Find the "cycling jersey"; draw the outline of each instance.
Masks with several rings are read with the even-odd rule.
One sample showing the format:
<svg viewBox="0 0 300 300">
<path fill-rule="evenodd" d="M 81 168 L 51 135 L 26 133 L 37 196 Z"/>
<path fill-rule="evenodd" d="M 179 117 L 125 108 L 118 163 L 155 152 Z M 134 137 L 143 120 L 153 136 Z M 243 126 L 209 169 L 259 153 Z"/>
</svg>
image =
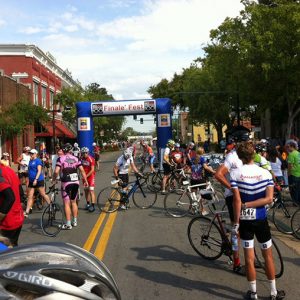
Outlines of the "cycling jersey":
<svg viewBox="0 0 300 300">
<path fill-rule="evenodd" d="M 187 164 L 190 165 L 191 165 L 194 160 L 195 160 L 196 156 L 196 152 L 192 149 L 188 148 L 190 149 L 187 149 L 185 155 L 186 153 L 187 160 Z"/>
<path fill-rule="evenodd" d="M 236 170 L 231 173 L 231 180 L 230 180 L 232 188 L 238 188 L 240 193 L 241 199 L 243 203 L 257 200 L 265 197 L 266 193 L 266 188 L 274 185 L 271 173 L 264 169 L 254 164 L 247 164 Z M 264 205 L 259 207 L 242 209 L 241 211 L 240 220 L 246 221 L 261 220 L 266 219 L 267 215 L 266 209 Z"/>
<path fill-rule="evenodd" d="M 166 160 L 165 157 L 169 157 L 171 150 L 169 147 L 166 147 L 164 151 L 163 163 L 168 163 L 170 162 Z"/>
<path fill-rule="evenodd" d="M 0 223 L 0 230 L 13 230 L 18 228 L 22 226 L 24 219 L 23 209 L 22 209 L 19 190 L 20 186 L 20 181 L 14 171 L 10 167 L 2 166 L 0 163 L 0 192 L 8 188 L 11 188 L 13 192 L 15 197 L 15 201 L 3 220 Z M 0 204 L 6 200 L 1 197 L 0 196 Z"/>
<path fill-rule="evenodd" d="M 80 154 L 80 148 L 78 147 L 73 147 L 72 151 L 74 156 L 78 158 L 79 158 Z"/>
<path fill-rule="evenodd" d="M 228 170 L 229 174 L 228 172 L 225 176 L 228 181 L 230 181 L 230 177 L 231 173 L 232 172 L 239 168 L 243 166 L 243 164 L 241 160 L 239 158 L 237 154 L 235 149 L 233 149 L 227 154 L 225 158 L 224 165 Z M 233 195 L 232 191 L 231 190 L 226 188 L 225 191 L 225 197 L 228 197 Z"/>
<path fill-rule="evenodd" d="M 70 182 L 79 184 L 79 181 L 77 172 L 77 168 L 78 168 L 82 165 L 78 158 L 73 155 L 69 153 L 67 154 L 57 158 L 56 166 L 60 167 L 61 171 L 61 181 L 64 182 Z"/>
<path fill-rule="evenodd" d="M 20 168 L 19 172 L 26 172 L 28 171 L 28 167 L 30 159 L 30 155 L 28 155 L 24 153 L 22 153 L 22 158 L 20 162 L 21 163 L 23 164 L 19 166 L 21 167 Z"/>
<path fill-rule="evenodd" d="M 81 163 L 86 174 L 88 174 L 91 170 L 93 166 L 95 167 L 95 159 L 89 155 L 89 156 L 85 157 L 87 158 L 82 157 L 81 162 Z M 89 177 L 95 176 L 95 168 L 94 170 L 94 171 Z"/>
<path fill-rule="evenodd" d="M 131 157 L 127 159 L 125 159 L 123 155 L 121 156 L 117 159 L 116 165 L 119 169 L 119 174 L 128 174 L 130 165 L 131 165 L 132 162 L 133 164 L 133 157 Z"/>
<path fill-rule="evenodd" d="M 206 162 L 205 158 L 204 157 L 200 157 L 198 164 L 194 164 L 194 162 L 191 166 L 191 178 L 194 180 L 199 180 L 203 179 L 203 166 Z"/>
<path fill-rule="evenodd" d="M 171 159 L 177 164 L 179 164 L 183 163 L 184 155 L 184 153 L 183 152 L 174 150 L 173 152 L 172 150 L 170 157 L 171 155 Z"/>
<path fill-rule="evenodd" d="M 266 158 L 257 153 L 255 153 L 254 159 L 254 163 L 258 166 L 269 171 L 273 170 L 271 168 L 271 166 L 269 162 L 268 162 Z"/>
</svg>

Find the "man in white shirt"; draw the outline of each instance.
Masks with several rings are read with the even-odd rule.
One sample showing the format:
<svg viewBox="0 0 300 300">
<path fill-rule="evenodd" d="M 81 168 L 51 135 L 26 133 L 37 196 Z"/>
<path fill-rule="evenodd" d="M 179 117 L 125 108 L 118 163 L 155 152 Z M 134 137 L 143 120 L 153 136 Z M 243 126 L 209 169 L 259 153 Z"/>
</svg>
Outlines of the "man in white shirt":
<svg viewBox="0 0 300 300">
<path fill-rule="evenodd" d="M 163 164 L 164 174 L 162 182 L 162 189 L 161 193 L 164 194 L 166 194 L 166 190 L 165 189 L 167 181 L 171 173 L 171 168 L 173 165 L 170 159 L 171 150 L 173 150 L 175 143 L 173 140 L 168 140 L 165 150 L 164 149 Z"/>
</svg>

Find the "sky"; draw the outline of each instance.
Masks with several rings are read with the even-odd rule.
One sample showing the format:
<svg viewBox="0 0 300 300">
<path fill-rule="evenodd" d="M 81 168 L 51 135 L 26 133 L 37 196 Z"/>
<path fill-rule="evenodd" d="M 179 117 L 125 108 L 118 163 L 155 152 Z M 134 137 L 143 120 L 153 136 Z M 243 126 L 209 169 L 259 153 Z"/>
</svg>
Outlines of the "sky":
<svg viewBox="0 0 300 300">
<path fill-rule="evenodd" d="M 193 60 L 203 55 L 202 49 L 209 40 L 209 34 L 210 30 L 218 27 L 227 16 L 232 17 L 237 16 L 242 8 L 240 0 L 58 0 L 47 1 L 37 0 L 0 0 L 0 43 L 27 44 L 33 44 L 39 47 L 45 53 L 49 51 L 56 59 L 59 66 L 70 71 L 74 79 L 78 79 L 84 87 L 89 83 L 96 82 L 107 89 L 110 94 L 117 100 L 151 98 L 147 92 L 150 86 L 158 83 L 163 78 L 171 79 L 174 73 L 180 73 L 183 68 L 189 67 Z M 137 127 L 142 131 L 152 130 L 155 126 L 152 121 L 145 121 L 143 125 L 133 121 L 133 117 L 128 117 L 126 126 Z"/>
</svg>

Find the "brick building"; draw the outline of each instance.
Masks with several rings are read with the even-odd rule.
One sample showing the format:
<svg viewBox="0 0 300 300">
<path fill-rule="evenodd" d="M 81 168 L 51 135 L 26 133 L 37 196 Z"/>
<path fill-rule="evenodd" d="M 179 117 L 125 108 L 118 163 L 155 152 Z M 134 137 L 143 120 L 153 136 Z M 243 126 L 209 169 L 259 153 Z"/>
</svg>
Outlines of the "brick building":
<svg viewBox="0 0 300 300">
<path fill-rule="evenodd" d="M 62 87 L 69 87 L 80 86 L 79 82 L 73 79 L 70 72 L 59 67 L 54 57 L 49 53 L 45 53 L 35 45 L 15 44 L 0 44 L 0 73 L 3 78 L 11 77 L 18 83 L 22 83 L 22 86 L 27 86 L 29 93 L 29 97 L 32 104 L 41 106 L 50 111 L 49 113 L 52 117 L 51 111 L 60 109 L 60 107 L 53 105 L 54 96 L 61 91 Z M 55 120 L 35 127 L 33 131 L 29 131 L 22 140 L 22 146 L 27 145 L 34 147 L 38 147 L 41 142 L 45 142 L 47 149 L 51 149 L 51 140 L 53 136 L 53 128 L 55 125 L 55 137 L 63 140 L 74 139 L 75 135 L 74 131 L 70 130 L 70 126 L 65 124 L 62 120 L 60 112 L 55 112 Z M 3 103 L 12 103 L 17 100 L 10 93 L 6 94 L 7 99 L 2 99 Z M 4 145 L 0 144 L 5 150 L 11 147 L 9 143 L 13 143 L 14 147 L 18 145 L 16 139 Z"/>
</svg>

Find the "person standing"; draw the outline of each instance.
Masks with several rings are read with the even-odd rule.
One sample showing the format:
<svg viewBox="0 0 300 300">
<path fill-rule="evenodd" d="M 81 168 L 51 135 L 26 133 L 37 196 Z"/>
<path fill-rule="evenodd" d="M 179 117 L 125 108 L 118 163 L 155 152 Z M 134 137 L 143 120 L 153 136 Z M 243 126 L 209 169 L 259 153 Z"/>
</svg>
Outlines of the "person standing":
<svg viewBox="0 0 300 300">
<path fill-rule="evenodd" d="M 24 220 L 24 216 L 22 207 L 20 199 L 20 189 L 22 189 L 20 182 L 20 180 L 16 174 L 9 166 L 5 166 L 0 163 L 0 235 L 1 235 L 9 239 L 12 246 L 17 246 L 19 237 L 22 227 Z"/>
<path fill-rule="evenodd" d="M 44 180 L 45 180 L 43 172 L 43 164 L 40 158 L 37 157 L 38 153 L 39 152 L 35 149 L 31 149 L 29 152 L 31 157 L 29 162 L 28 169 L 29 184 L 28 185 L 28 200 L 26 209 L 23 216 L 27 217 L 32 209 L 32 206 L 34 201 L 33 196 L 34 198 L 34 192 L 35 188 L 37 188 L 40 194 L 45 201 L 49 204 L 50 200 L 48 196 L 45 192 L 45 184 Z"/>
<path fill-rule="evenodd" d="M 256 272 L 254 263 L 255 259 L 254 248 L 254 234 L 260 245 L 261 251 L 265 261 L 265 270 L 270 286 L 270 300 L 283 299 L 285 296 L 285 291 L 276 289 L 275 270 L 272 252 L 272 238 L 269 223 L 268 225 L 266 206 L 271 204 L 273 200 L 274 185 L 271 173 L 268 171 L 258 166 L 254 163 L 254 145 L 250 141 L 240 143 L 237 148 L 237 155 L 243 161 L 243 166 L 231 173 L 231 186 L 233 193 L 233 200 L 234 222 L 232 229 L 232 235 L 237 236 L 239 232 L 244 253 L 247 279 L 250 288 L 246 295 L 247 299 L 258 299 L 256 287 Z"/>
<path fill-rule="evenodd" d="M 296 141 L 294 140 L 288 140 L 286 143 L 286 147 L 289 154 L 288 155 L 288 178 L 290 189 L 291 196 L 294 201 L 299 204 L 300 204 L 300 152 L 296 150 L 298 149 L 298 145 Z"/>
<path fill-rule="evenodd" d="M 173 165 L 171 160 L 170 157 L 171 152 L 174 148 L 175 143 L 172 139 L 168 140 L 166 147 L 164 151 L 163 160 L 163 165 L 164 175 L 162 181 L 162 189 L 161 193 L 164 194 L 166 194 L 166 190 L 165 190 L 168 179 L 170 176 L 172 171 L 171 168 Z"/>
<path fill-rule="evenodd" d="M 6 166 L 11 166 L 10 158 L 8 157 L 10 157 L 9 153 L 5 152 L 2 154 L 2 155 L 0 163 Z"/>
<path fill-rule="evenodd" d="M 100 171 L 100 148 L 94 141 L 93 146 L 93 151 L 94 157 L 96 164 L 96 171 Z"/>
<path fill-rule="evenodd" d="M 95 159 L 90 155 L 89 154 L 89 150 L 86 146 L 81 149 L 81 162 L 87 178 L 88 184 L 84 189 L 86 201 L 86 205 L 85 209 L 89 211 L 90 212 L 94 212 L 95 210 L 95 203 L 96 199 L 95 194 Z"/>
<path fill-rule="evenodd" d="M 72 145 L 68 143 L 62 147 L 64 154 L 57 159 L 55 170 L 53 176 L 53 181 L 56 185 L 57 179 L 60 173 L 61 180 L 62 198 L 63 199 L 66 218 L 66 223 L 62 225 L 62 229 L 69 230 L 78 225 L 77 221 L 78 217 L 78 208 L 77 201 L 79 186 L 79 179 L 77 169 L 81 172 L 84 182 L 84 186 L 88 186 L 88 183 L 86 175 L 81 163 L 72 153 Z M 71 216 L 73 217 L 71 221 Z"/>
<path fill-rule="evenodd" d="M 28 186 L 29 182 L 28 175 L 28 167 L 30 159 L 29 151 L 32 149 L 28 146 L 25 146 L 23 149 L 23 153 L 21 154 L 17 160 L 18 166 L 19 164 L 18 171 L 19 177 L 21 181 L 21 185 L 22 184 L 26 186 L 26 194 L 28 197 Z"/>
<path fill-rule="evenodd" d="M 80 149 L 78 143 L 76 143 L 75 141 L 74 146 L 72 150 L 74 156 L 78 158 L 80 158 Z"/>
</svg>

